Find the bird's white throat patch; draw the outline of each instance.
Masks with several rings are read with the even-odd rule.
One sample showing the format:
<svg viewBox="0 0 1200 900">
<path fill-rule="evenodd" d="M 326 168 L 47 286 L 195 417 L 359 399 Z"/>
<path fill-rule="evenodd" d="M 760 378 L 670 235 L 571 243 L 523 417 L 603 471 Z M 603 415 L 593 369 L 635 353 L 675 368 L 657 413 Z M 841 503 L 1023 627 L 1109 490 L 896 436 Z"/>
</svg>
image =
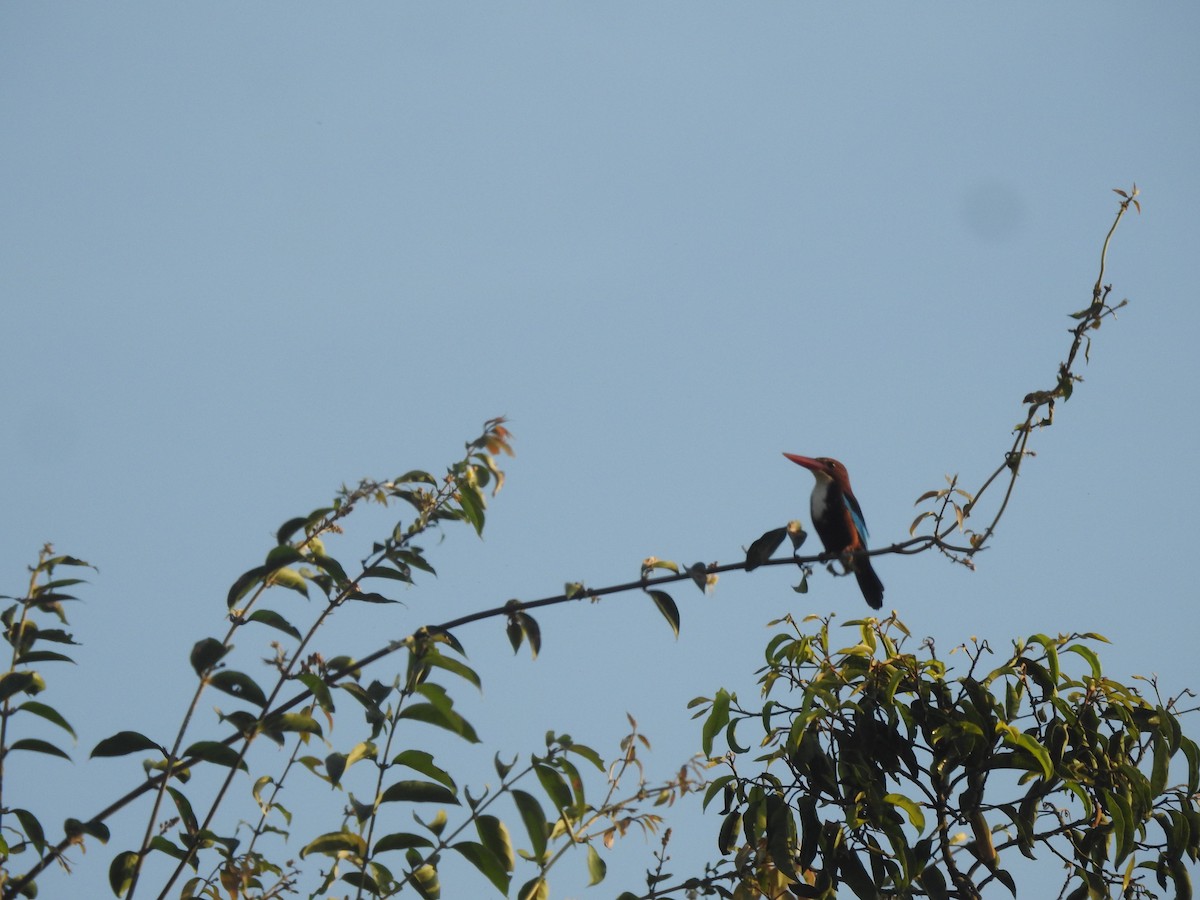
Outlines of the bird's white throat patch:
<svg viewBox="0 0 1200 900">
<path fill-rule="evenodd" d="M 818 477 L 810 497 L 810 515 L 814 522 L 823 519 L 825 512 L 829 506 L 829 497 L 832 487 L 832 479 Z"/>
</svg>

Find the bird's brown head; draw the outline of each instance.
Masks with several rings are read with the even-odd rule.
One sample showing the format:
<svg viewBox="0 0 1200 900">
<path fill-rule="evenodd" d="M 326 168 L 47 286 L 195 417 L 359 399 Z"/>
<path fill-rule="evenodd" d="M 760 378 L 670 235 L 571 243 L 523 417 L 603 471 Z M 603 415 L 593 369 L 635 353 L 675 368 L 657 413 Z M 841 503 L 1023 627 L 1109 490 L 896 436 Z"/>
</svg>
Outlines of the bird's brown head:
<svg viewBox="0 0 1200 900">
<path fill-rule="evenodd" d="M 827 479 L 836 483 L 845 490 L 850 491 L 850 484 L 847 470 L 838 460 L 826 457 L 812 458 L 784 452 L 784 456 L 793 462 L 812 471 L 815 477 L 819 479 Z"/>
</svg>

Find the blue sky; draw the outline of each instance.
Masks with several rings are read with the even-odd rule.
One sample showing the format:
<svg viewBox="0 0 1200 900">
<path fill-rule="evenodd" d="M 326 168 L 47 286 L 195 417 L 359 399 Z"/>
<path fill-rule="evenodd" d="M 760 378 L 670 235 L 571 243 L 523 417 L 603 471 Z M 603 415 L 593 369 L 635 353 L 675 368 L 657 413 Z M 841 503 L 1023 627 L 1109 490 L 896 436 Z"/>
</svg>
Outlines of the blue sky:
<svg viewBox="0 0 1200 900">
<path fill-rule="evenodd" d="M 736 4 L 7 4 L 0 5 L 0 191 L 4 461 L 0 591 L 15 595 L 44 540 L 100 567 L 72 615 L 80 666 L 48 672 L 49 695 L 81 733 L 76 762 L 46 768 L 63 788 L 44 819 L 88 816 L 140 774 L 135 762 L 84 761 L 95 741 L 123 727 L 172 736 L 192 687 L 186 653 L 199 637 L 221 633 L 227 584 L 262 558 L 279 523 L 326 502 L 341 483 L 446 464 L 488 416 L 509 415 L 518 451 L 482 542 L 462 529 L 429 551 L 442 576 L 404 594 L 406 606 L 338 616 L 326 650 L 361 655 L 417 626 L 502 602 L 630 579 L 644 556 L 729 562 L 760 532 L 806 514 L 811 478 L 779 454 L 835 455 L 848 465 L 877 545 L 905 538 L 915 498 L 955 472 L 977 485 L 999 461 L 1028 391 L 1049 386 L 1068 345 L 1066 313 L 1086 306 L 1119 188 L 1139 183 L 1145 213 L 1121 223 L 1106 277 L 1132 304 L 1097 334 L 1085 382 L 1041 435 L 995 542 L 973 574 L 931 555 L 879 560 L 888 608 L 945 650 L 977 635 L 1001 649 L 1023 634 L 1095 630 L 1114 640 L 1103 659 L 1113 678 L 1158 673 L 1167 691 L 1195 685 L 1196 587 L 1191 564 L 1198 376 L 1194 274 L 1200 205 L 1199 12 L 1193 4 L 893 5 Z M 768 621 L 785 612 L 865 612 L 851 581 L 817 577 L 807 597 L 792 593 L 793 573 L 775 569 L 724 578 L 713 596 L 677 589 L 684 627 L 678 642 L 640 596 L 545 612 L 541 659 L 513 658 L 499 625 L 460 634 L 485 682 L 484 699 L 462 698 L 490 746 L 528 753 L 551 727 L 613 754 L 628 710 L 651 737 L 664 775 L 699 746 L 684 704 L 723 685 L 751 697 Z M 650 850 L 634 841 L 615 854 L 602 893 L 633 886 Z M 109 854 L 76 855 L 76 885 L 102 890 Z M 145 812 L 118 817 L 113 850 L 134 842 Z M 674 822 L 706 853 L 715 822 Z M 355 559 L 376 533 L 364 528 L 336 548 Z M 582 857 L 554 894 L 578 896 Z M 266 648 L 239 647 L 251 672 Z M 68 890 L 57 873 L 43 885 L 48 896 Z"/>
</svg>

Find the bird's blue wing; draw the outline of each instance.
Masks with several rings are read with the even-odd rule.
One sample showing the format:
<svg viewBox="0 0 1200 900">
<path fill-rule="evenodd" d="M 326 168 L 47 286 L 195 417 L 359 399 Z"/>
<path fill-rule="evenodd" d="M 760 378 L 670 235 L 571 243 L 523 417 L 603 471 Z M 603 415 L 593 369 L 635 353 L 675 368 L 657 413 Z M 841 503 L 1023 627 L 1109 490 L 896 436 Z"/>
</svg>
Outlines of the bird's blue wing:
<svg viewBox="0 0 1200 900">
<path fill-rule="evenodd" d="M 869 533 L 861 510 L 855 498 L 851 495 L 843 493 L 843 499 L 852 521 L 860 536 L 861 542 L 865 549 L 869 538 Z"/>
</svg>

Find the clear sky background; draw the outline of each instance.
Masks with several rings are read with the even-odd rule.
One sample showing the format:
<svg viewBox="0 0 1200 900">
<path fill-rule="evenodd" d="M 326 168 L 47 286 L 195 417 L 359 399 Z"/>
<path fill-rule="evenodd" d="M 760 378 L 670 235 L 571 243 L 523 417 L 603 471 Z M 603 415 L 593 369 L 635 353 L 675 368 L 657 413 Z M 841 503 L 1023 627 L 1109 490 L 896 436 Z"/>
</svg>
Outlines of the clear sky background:
<svg viewBox="0 0 1200 900">
<path fill-rule="evenodd" d="M 47 667 L 48 695 L 81 734 L 74 763 L 9 760 L 5 803 L 41 806 L 47 825 L 90 816 L 142 775 L 137 759 L 86 761 L 98 739 L 130 727 L 169 744 L 193 688 L 187 652 L 200 637 L 223 634 L 227 585 L 263 557 L 282 521 L 326 503 L 341 483 L 448 464 L 489 416 L 509 415 L 518 451 L 482 542 L 460 527 L 428 550 L 441 575 L 402 595 L 405 605 L 339 614 L 321 651 L 362 655 L 418 626 L 582 581 L 593 587 L 635 578 L 643 557 L 732 562 L 759 533 L 806 514 L 811 477 L 779 454 L 835 455 L 848 465 L 877 545 L 906 538 L 915 498 L 957 471 L 971 488 L 999 463 L 1028 391 L 1050 386 L 1068 345 L 1066 314 L 1087 305 L 1118 188 L 1138 182 L 1145 210 L 1117 230 L 1106 279 L 1132 304 L 1097 334 L 1084 382 L 1035 444 L 997 538 L 974 574 L 932 555 L 878 560 L 888 606 L 943 652 L 977 635 L 1002 652 L 1020 635 L 1095 630 L 1113 639 L 1103 658 L 1113 678 L 1158 674 L 1166 691 L 1199 686 L 1194 558 L 1200 313 L 1196 293 L 1200 198 L 1200 7 L 1190 3 L 896 4 L 50 4 L 7 1 L 0 5 L 0 264 L 4 539 L 0 543 L 0 592 L 19 595 L 43 541 L 99 566 L 71 614 L 79 667 Z M 629 711 L 656 743 L 650 769 L 667 776 L 700 745 L 685 703 L 725 685 L 751 700 L 769 619 L 791 613 L 866 613 L 854 583 L 817 574 L 807 597 L 792 593 L 792 569 L 725 576 L 712 596 L 680 586 L 680 640 L 639 594 L 544 612 L 542 657 L 513 656 L 498 622 L 459 634 L 486 683 L 483 699 L 457 694 L 488 746 L 472 784 L 491 781 L 490 752 L 529 753 L 552 728 L 614 755 Z M 49 873 L 42 896 L 104 896 L 110 855 L 137 842 L 145 806 L 116 817 L 112 845 L 75 854 L 75 881 Z M 699 868 L 719 820 L 677 813 L 676 873 Z M 633 838 L 609 854 L 611 876 L 594 897 L 637 887 L 652 846 Z M 331 549 L 357 560 L 390 518 L 374 516 Z M 265 680 L 268 632 L 240 636 L 241 665 Z M 583 855 L 556 871 L 554 896 L 586 895 Z M 301 620 L 304 600 L 288 593 L 280 608 Z M 358 738 L 348 719 L 332 736 L 340 745 Z M 490 890 L 464 880 L 447 897 Z"/>
</svg>

